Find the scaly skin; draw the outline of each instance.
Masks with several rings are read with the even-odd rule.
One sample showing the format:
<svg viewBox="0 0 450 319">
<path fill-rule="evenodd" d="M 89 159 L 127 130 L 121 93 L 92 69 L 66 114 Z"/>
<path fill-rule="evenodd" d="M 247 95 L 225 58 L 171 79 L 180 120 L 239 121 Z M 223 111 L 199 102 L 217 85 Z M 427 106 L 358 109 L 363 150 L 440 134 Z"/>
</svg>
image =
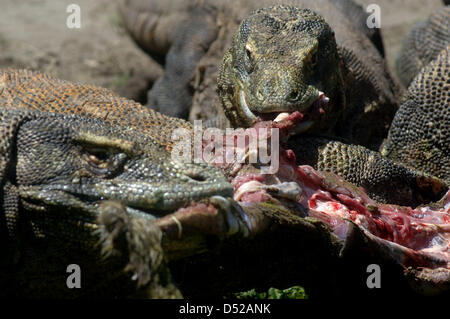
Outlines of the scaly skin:
<svg viewBox="0 0 450 319">
<path fill-rule="evenodd" d="M 364 147 L 365 143 L 360 139 L 364 134 L 358 133 L 361 128 L 370 134 L 372 127 L 383 125 L 387 115 L 392 119 L 393 102 L 391 108 L 379 102 L 382 94 L 377 97 L 369 90 L 384 82 L 380 79 L 381 69 L 371 74 L 378 74 L 379 78 L 371 77 L 368 63 L 354 58 L 362 53 L 354 42 L 339 40 L 339 31 L 348 26 L 343 21 L 334 34 L 323 18 L 308 10 L 301 10 L 285 6 L 276 6 L 258 10 L 243 20 L 229 50 L 225 55 L 218 78 L 219 94 L 226 114 L 233 126 L 247 126 L 267 117 L 268 113 L 275 112 L 268 118 L 273 118 L 281 112 L 291 112 L 297 110 L 306 114 L 301 126 L 307 126 L 308 135 L 291 138 L 288 145 L 296 152 L 298 164 L 309 164 L 317 169 L 330 171 L 365 189 L 374 198 L 380 201 L 412 206 L 439 199 L 448 188 L 448 181 L 442 181 L 429 175 L 435 175 L 435 171 L 427 170 L 422 173 L 414 170 L 422 170 L 422 166 L 410 165 L 411 170 Z M 320 103 L 319 89 L 329 97 L 329 102 L 321 105 L 323 112 L 317 112 L 317 99 Z M 362 110 L 355 106 L 365 103 L 372 105 Z M 332 141 L 337 137 L 345 137 L 344 142 Z M 310 138 L 318 134 L 329 138 Z"/>
<path fill-rule="evenodd" d="M 364 187 L 370 195 L 380 201 L 412 206 L 440 198 L 447 189 L 446 183 L 437 179 L 401 166 L 364 147 L 350 144 L 362 144 L 360 128 L 368 132 L 375 126 L 383 126 L 387 113 L 391 120 L 394 102 L 390 109 L 378 101 L 368 88 L 374 88 L 383 81 L 371 76 L 366 62 L 355 58 L 360 52 L 351 46 L 352 42 L 338 41 L 324 19 L 309 10 L 299 10 L 292 7 L 276 6 L 256 11 L 242 22 L 229 50 L 225 55 L 218 78 L 219 94 L 226 114 L 233 126 L 248 126 L 266 117 L 268 113 L 275 112 L 268 118 L 273 118 L 280 112 L 291 112 L 298 110 L 306 114 L 302 125 L 307 127 L 308 136 L 292 137 L 288 145 L 296 152 L 298 164 L 308 164 L 320 170 L 326 170 L 335 173 L 358 186 Z M 319 98 L 319 89 L 329 97 L 329 103 L 322 104 L 323 112 L 318 112 L 314 101 Z M 337 136 L 345 137 L 346 144 L 333 140 Z M 357 104 L 371 104 L 363 110 L 355 108 Z M 328 140 L 311 137 L 316 134 L 328 136 Z M 340 29 L 349 26 L 343 22 Z"/>
<path fill-rule="evenodd" d="M 257 121 L 259 116 L 267 113 L 292 112 L 296 110 L 306 113 L 319 96 L 319 90 L 325 91 L 331 100 L 342 100 L 342 79 L 339 71 L 337 50 L 333 38 L 333 32 L 321 17 L 308 10 L 303 11 L 292 8 L 280 6 L 257 10 L 242 22 L 229 51 L 225 54 L 218 78 L 219 94 L 227 117 L 235 127 L 249 127 Z M 335 126 L 341 110 L 334 105 L 328 104 L 324 108 L 324 117 L 317 112 L 316 117 L 308 120 L 317 122 L 309 131 L 328 131 Z M 321 76 L 327 70 L 327 77 Z"/>
<path fill-rule="evenodd" d="M 402 83 L 405 87 L 409 86 L 411 82 L 423 67 L 427 66 L 430 62 L 436 58 L 438 54 L 450 44 L 450 6 L 446 6 L 433 13 L 427 20 L 418 22 L 409 32 L 403 41 L 403 44 L 396 60 L 396 65 L 397 73 Z"/>
<path fill-rule="evenodd" d="M 450 183 L 444 181 L 431 175 L 409 168 L 384 157 L 379 153 L 361 146 L 349 144 L 323 137 L 300 136 L 290 139 L 289 144 L 297 156 L 297 163 L 310 165 L 321 171 L 333 172 L 347 181 L 362 187 L 371 198 L 381 203 L 393 203 L 400 205 L 415 207 L 419 205 L 439 200 L 449 188 Z"/>
<path fill-rule="evenodd" d="M 314 38 L 313 34 L 296 43 L 295 35 L 287 36 L 286 40 L 291 39 L 290 47 L 284 50 L 282 58 L 278 53 L 287 42 L 273 41 L 268 47 L 263 33 L 253 24 L 247 31 L 263 42 L 253 42 L 255 58 L 269 52 L 273 53 L 255 65 L 256 71 L 247 82 L 246 87 L 256 92 L 256 86 L 265 83 L 272 86 L 271 90 L 281 92 L 274 103 L 281 103 L 278 109 L 289 108 L 305 109 L 310 98 L 320 90 L 330 97 L 330 106 L 321 123 L 316 125 L 317 129 L 332 131 L 376 150 L 386 134 L 390 122 L 397 107 L 395 95 L 397 91 L 384 65 L 379 30 L 368 29 L 365 24 L 366 14 L 357 4 L 347 0 L 332 1 L 293 0 L 282 3 L 300 8 L 309 8 L 324 17 L 336 35 L 336 42 L 332 36 L 320 40 L 318 68 L 313 80 L 307 69 Z M 231 53 L 243 58 L 244 43 L 233 42 L 233 37 L 242 21 L 254 10 L 275 5 L 279 1 L 267 0 L 227 1 L 217 0 L 195 1 L 123 0 L 120 8 L 127 28 L 139 44 L 154 54 L 162 54 L 166 56 L 165 74 L 159 83 L 166 83 L 151 90 L 150 95 L 158 95 L 158 100 L 171 101 L 162 107 L 152 97 L 153 107 L 164 113 L 181 115 L 191 107 L 189 119 L 210 120 L 220 115 L 208 125 L 220 124 L 222 128 L 229 124 L 223 115 L 223 111 L 216 92 L 219 67 L 224 56 L 226 63 Z M 235 126 L 249 126 L 251 121 L 235 114 L 242 114 L 232 95 L 223 97 L 228 89 L 236 88 L 237 83 L 228 83 L 226 78 L 233 76 L 230 71 L 220 77 L 218 83 L 222 98 L 232 101 L 225 107 Z M 313 88 L 304 96 L 298 96 L 295 102 L 283 101 L 290 94 L 301 94 L 314 79 Z M 181 92 L 190 91 L 192 99 L 187 99 L 183 92 L 183 102 L 172 94 L 174 86 Z M 274 86 L 272 80 L 277 82 L 277 67 L 287 76 Z M 208 33 L 197 24 L 207 20 Z M 257 71 L 258 67 L 269 71 L 264 75 Z M 247 92 L 249 100 L 254 98 L 251 93 Z M 234 60 L 235 65 L 245 62 Z M 306 52 L 301 52 L 304 43 Z M 203 14 L 192 14 L 196 10 Z M 241 75 L 247 77 L 241 68 Z M 330 70 L 325 77 L 324 70 Z M 255 107 L 254 102 L 249 108 Z M 341 124 L 335 128 L 336 123 Z"/>
<path fill-rule="evenodd" d="M 274 250 L 279 251 L 277 236 L 284 236 L 287 229 L 292 239 L 287 247 L 294 249 L 280 257 L 284 264 L 287 255 L 297 278 L 303 273 L 308 274 L 309 267 L 299 269 L 298 253 L 320 259 L 318 265 L 308 259 L 308 263 L 321 267 L 320 261 L 326 260 L 337 266 L 342 255 L 347 258 L 349 251 L 367 251 L 378 260 L 387 260 L 390 268 L 411 267 L 411 276 L 433 291 L 445 291 L 449 289 L 450 275 L 448 268 L 448 205 L 450 194 L 435 206 L 416 209 L 376 203 L 362 191 L 333 174 L 318 173 L 310 166 L 297 166 L 292 151 L 280 149 L 280 168 L 273 174 L 261 174 L 260 165 L 232 163 L 217 163 L 232 181 L 234 202 L 211 194 L 230 195 L 230 184 L 218 182 L 211 185 L 218 170 L 200 165 L 185 165 L 181 168 L 170 160 L 166 143 L 158 144 L 161 134 L 151 136 L 148 125 L 136 126 L 126 115 L 119 117 L 128 103 L 106 90 L 55 80 L 37 73 L 10 70 L 2 73 L 1 138 L 1 205 L 0 234 L 4 251 L 1 274 L 2 294 L 48 297 L 77 296 L 123 296 L 133 292 L 148 297 L 180 297 L 163 264 L 163 253 L 173 260 L 204 252 L 211 243 L 206 239 L 216 236 L 234 247 L 234 255 L 255 253 L 252 247 L 262 247 L 268 259 Z M 72 263 L 81 265 L 83 289 L 66 289 L 66 266 Z M 279 127 L 284 134 L 302 119 L 298 112 L 283 122 L 268 122 L 268 126 Z M 111 114 L 117 116 L 115 125 L 110 124 L 100 109 L 121 102 Z M 138 281 L 151 291 L 138 290 L 123 272 L 124 265 Z M 302 234 L 299 240 L 305 240 L 305 252 L 299 252 L 295 239 Z M 264 279 L 281 277 L 279 269 L 274 273 L 264 273 Z M 235 241 L 248 243 L 247 250 L 236 249 Z M 73 103 L 83 97 L 98 97 L 94 101 L 83 99 L 84 103 Z M 183 206 L 189 199 L 197 202 L 172 212 L 176 207 Z M 196 193 L 195 187 L 206 184 L 208 188 Z M 158 123 L 162 127 L 173 124 L 169 118 L 167 123 Z M 203 176 L 205 183 L 191 180 Z M 263 122 L 254 129 L 265 129 Z M 102 259 L 101 251 L 111 258 Z M 76 114 L 76 110 L 84 111 L 83 116 Z M 263 240 L 269 240 L 272 245 L 265 245 Z"/>
<path fill-rule="evenodd" d="M 287 6 L 276 6 L 258 10 L 243 20 L 230 45 L 229 50 L 225 53 L 218 77 L 218 88 L 221 101 L 226 114 L 233 126 L 248 126 L 266 113 L 298 110 L 308 114 L 311 125 L 307 132 L 326 134 L 343 137 L 356 144 L 363 145 L 376 150 L 386 133 L 397 106 L 393 82 L 385 68 L 383 59 L 364 34 L 358 30 L 339 12 L 328 13 L 322 3 L 311 3 L 299 1 L 298 8 L 310 7 L 320 15 L 310 11 Z M 322 106 L 323 112 L 318 112 L 310 107 L 317 98 L 320 90 L 329 98 L 329 103 Z"/>
<path fill-rule="evenodd" d="M 0 70 L 0 101 L 3 108 L 19 108 L 64 114 L 74 114 L 102 119 L 106 122 L 115 125 L 119 124 L 136 127 L 150 136 L 158 136 L 158 143 L 170 151 L 173 145 L 171 134 L 175 128 L 183 128 L 191 130 L 191 125 L 185 121 L 179 119 L 166 116 L 145 107 L 133 101 L 118 96 L 112 91 L 90 85 L 82 85 L 53 78 L 45 74 L 23 70 Z M 160 134 L 163 130 L 167 134 Z"/>
<path fill-rule="evenodd" d="M 1 209 L 0 236 L 5 255 L 2 259 L 2 287 L 8 287 L 2 294 L 22 294 L 28 296 L 47 297 L 127 294 L 136 290 L 136 285 L 122 272 L 129 256 L 127 269 L 136 274 L 139 284 L 147 284 L 161 264 L 161 232 L 153 222 L 156 218 L 174 211 L 178 208 L 214 196 L 231 196 L 232 188 L 219 169 L 203 164 L 181 164 L 173 161 L 166 148 L 170 148 L 169 136 L 151 133 L 179 121 L 164 117 L 133 102 L 118 97 L 108 90 L 61 81 L 36 72 L 7 70 L 0 72 L 0 205 Z M 84 289 L 69 290 L 65 286 L 65 269 L 75 258 L 83 273 L 83 282 L 90 284 Z M 121 258 L 102 260 L 101 247 L 105 254 L 113 254 L 118 250 L 122 253 Z M 102 286 L 116 281 L 108 290 Z M 139 108 L 141 113 L 133 115 Z M 100 239 L 104 245 L 98 245 Z"/>
<path fill-rule="evenodd" d="M 310 12 L 300 11 L 298 24 L 305 28 L 294 28 L 303 36 L 295 38 L 291 29 L 283 28 L 295 25 L 295 17 L 289 17 L 288 11 L 279 6 L 248 16 L 253 9 L 272 5 L 272 1 L 246 1 L 244 5 L 232 5 L 218 12 L 217 16 L 220 26 L 217 40 L 213 42 L 207 53 L 198 63 L 193 83 L 194 95 L 190 119 L 209 119 L 221 113 L 215 102 L 215 84 L 218 62 L 225 55 L 218 77 L 218 88 L 223 108 L 233 126 L 251 126 L 261 117 L 267 119 L 267 112 L 299 110 L 308 114 L 313 123 L 308 132 L 333 135 L 347 138 L 350 142 L 367 146 L 373 150 L 377 150 L 388 129 L 397 108 L 396 95 L 400 91 L 386 71 L 384 62 L 366 37 L 367 33 L 361 32 L 351 22 L 328 1 L 290 1 L 294 6 L 302 8 L 307 7 L 324 17 L 327 24 L 319 17 L 313 18 Z M 445 185 L 437 179 L 410 170 L 360 146 L 352 146 L 329 140 L 326 148 L 320 148 L 322 143 L 314 138 L 308 141 L 313 144 L 306 152 L 315 152 L 316 158 L 306 158 L 310 161 L 316 160 L 321 167 L 340 173 L 372 191 L 380 191 L 391 200 L 398 189 L 389 184 L 393 180 L 402 190 L 396 194 L 407 196 L 399 200 L 417 200 L 416 189 L 443 190 Z M 305 112 L 319 90 L 324 92 L 330 99 L 323 116 Z M 314 68 L 314 53 L 317 43 L 321 44 L 319 67 L 327 72 L 312 72 L 308 70 Z M 448 282 L 448 270 L 435 270 L 434 284 Z M 217 120 L 211 124 L 228 124 L 222 120 Z M 331 35 L 330 26 L 335 32 L 335 41 Z M 424 278 L 429 276 L 428 271 L 423 271 Z M 233 38 L 230 34 L 238 28 Z M 291 139 L 291 147 L 296 146 Z M 420 281 L 417 275 L 414 280 Z"/>
<path fill-rule="evenodd" d="M 395 86 L 384 66 L 384 61 L 367 37 L 377 44 L 378 33 L 362 27 L 366 15 L 362 9 L 350 1 L 339 1 L 334 4 L 327 1 L 290 1 L 294 6 L 311 8 L 325 17 L 325 22 L 322 17 L 311 12 L 284 6 L 262 9 L 246 17 L 252 9 L 271 4 L 271 1 L 256 2 L 248 1 L 231 6 L 218 1 L 207 1 L 205 7 L 215 7 L 216 20 L 221 21 L 217 37 L 204 57 L 198 63 L 194 84 L 195 90 L 190 120 L 199 116 L 208 118 L 206 126 L 225 127 L 231 123 L 234 127 L 251 126 L 262 117 L 270 119 L 276 117 L 266 113 L 299 110 L 307 114 L 302 126 L 311 134 L 316 133 L 345 137 L 347 141 L 368 146 L 375 150 L 385 136 L 396 107 L 394 94 Z M 173 14 L 181 15 L 178 10 L 187 14 L 182 5 L 172 1 L 166 4 L 155 2 L 128 1 L 122 8 L 125 18 L 139 9 L 143 11 L 140 22 L 147 21 L 144 28 L 137 28 L 138 23 L 129 18 L 125 20 L 126 24 L 134 27 L 131 33 L 139 42 L 155 49 L 160 32 L 150 26 L 163 28 L 165 20 L 172 16 L 163 12 L 162 8 L 173 6 L 177 8 Z M 383 162 L 380 167 L 393 167 L 384 171 L 375 171 L 371 178 L 355 178 L 367 174 L 364 170 L 344 175 L 354 183 L 367 188 L 368 181 L 384 181 L 385 185 L 377 185 L 377 194 L 370 193 L 380 200 L 413 205 L 419 202 L 411 197 L 415 192 L 411 183 L 404 183 L 410 185 L 403 195 L 393 199 L 390 192 L 382 189 L 389 189 L 388 172 L 397 171 L 397 165 L 376 156 L 376 162 Z M 335 173 L 342 173 L 345 157 L 338 153 L 326 165 L 314 158 L 297 157 L 309 163 L 313 162 Z M 319 95 L 319 91 L 324 91 L 330 102 L 322 105 L 323 113 L 317 108 L 309 110 Z M 175 80 L 169 64 L 164 75 L 178 86 L 182 79 Z M 218 101 L 215 89 L 215 80 L 217 72 L 219 97 L 228 120 L 224 116 Z M 151 9 L 159 14 L 160 20 L 145 18 L 145 13 Z M 349 145 L 344 149 L 355 155 L 360 152 L 360 148 Z M 310 142 L 306 144 L 313 150 L 319 146 Z M 219 72 L 216 67 L 224 54 Z M 173 41 L 173 47 L 180 47 L 177 41 Z M 356 168 L 363 168 L 365 163 L 360 163 Z M 289 146 L 296 150 L 295 141 Z M 145 30 L 153 30 L 152 37 Z M 234 36 L 229 32 L 238 29 Z M 182 64 L 192 65 L 182 59 Z M 442 195 L 438 190 L 434 196 Z M 190 41 L 181 41 L 185 45 Z M 405 175 L 404 180 L 411 178 Z"/>
<path fill-rule="evenodd" d="M 395 115 L 386 143 L 382 147 L 381 153 L 389 158 L 414 168 L 436 176 L 450 183 L 450 113 L 449 109 L 450 89 L 449 79 L 450 69 L 450 46 L 446 47 L 431 63 L 420 71 L 409 87 L 403 104 Z"/>
<path fill-rule="evenodd" d="M 204 54 L 212 41 L 216 38 L 218 27 L 214 21 L 215 7 L 209 5 L 199 6 L 197 0 L 140 1 L 121 0 L 119 8 L 126 27 L 137 43 L 147 52 L 158 60 L 165 59 L 165 74 L 155 82 L 148 94 L 147 105 L 152 108 L 167 115 L 176 117 L 187 118 L 192 98 L 192 90 L 189 85 L 197 63 Z"/>
</svg>

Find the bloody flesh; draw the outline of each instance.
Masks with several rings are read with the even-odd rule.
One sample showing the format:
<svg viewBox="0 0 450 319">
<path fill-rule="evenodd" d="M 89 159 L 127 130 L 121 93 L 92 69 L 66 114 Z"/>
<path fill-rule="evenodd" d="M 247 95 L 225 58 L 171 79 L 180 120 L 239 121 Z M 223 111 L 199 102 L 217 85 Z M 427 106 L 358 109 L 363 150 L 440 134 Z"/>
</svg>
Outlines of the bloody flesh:
<svg viewBox="0 0 450 319">
<path fill-rule="evenodd" d="M 362 229 L 366 236 L 382 245 L 389 246 L 390 251 L 396 251 L 392 255 L 397 261 L 406 266 L 425 267 L 433 268 L 437 267 L 450 268 L 450 190 L 445 196 L 439 208 L 425 207 L 412 208 L 378 203 L 369 198 L 362 189 L 351 186 L 335 175 L 330 183 L 330 173 L 325 175 L 306 165 L 297 166 L 294 153 L 290 150 L 283 149 L 280 145 L 279 154 L 279 170 L 271 179 L 266 175 L 253 172 L 240 174 L 230 177 L 231 182 L 235 190 L 235 199 L 241 203 L 263 202 L 272 196 L 262 186 L 269 183 L 295 182 L 300 186 L 301 192 L 296 201 L 307 209 L 309 216 L 317 218 L 327 224 L 330 228 L 343 241 L 347 235 L 348 221 L 352 222 Z M 255 125 L 256 130 L 262 128 L 273 127 L 279 129 L 281 138 L 289 135 L 289 130 L 300 122 L 304 116 L 300 113 L 294 112 L 280 122 L 260 122 Z M 220 162 L 219 167 L 223 168 L 226 164 Z"/>
</svg>

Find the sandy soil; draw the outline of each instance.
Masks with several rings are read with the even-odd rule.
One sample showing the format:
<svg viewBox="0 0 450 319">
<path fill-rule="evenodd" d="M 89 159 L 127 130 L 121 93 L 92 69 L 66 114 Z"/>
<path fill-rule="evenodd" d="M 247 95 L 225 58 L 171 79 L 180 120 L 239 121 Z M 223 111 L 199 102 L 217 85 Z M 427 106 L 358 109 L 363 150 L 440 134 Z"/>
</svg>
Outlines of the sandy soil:
<svg viewBox="0 0 450 319">
<path fill-rule="evenodd" d="M 107 0 L 1 0 L 0 15 L 0 68 L 11 67 L 24 67 L 49 73 L 60 78 L 78 82 L 94 84 L 110 88 L 127 97 L 144 101 L 149 79 L 160 74 L 161 70 L 157 64 L 137 47 L 126 35 L 117 12 L 115 1 Z M 440 0 L 356 0 L 364 6 L 375 2 L 381 6 L 381 24 L 389 66 L 393 66 L 395 56 L 399 49 L 404 35 L 414 23 L 426 17 L 443 4 Z M 81 29 L 69 29 L 66 25 L 67 14 L 66 7 L 71 3 L 77 3 L 81 8 Z"/>
<path fill-rule="evenodd" d="M 407 33 L 416 22 L 426 19 L 433 12 L 444 6 L 443 1 L 439 0 L 354 0 L 365 8 L 370 4 L 378 4 L 381 9 L 381 29 L 387 62 L 391 69 L 394 70 L 394 64 L 395 58 L 401 47 L 403 39 Z"/>
<path fill-rule="evenodd" d="M 102 86 L 113 89 L 122 95 L 132 98 L 141 99 L 140 93 L 146 90 L 148 83 L 147 79 L 162 72 L 161 67 L 136 46 L 126 33 L 121 24 L 115 1 L 107 0 L 0 0 L 0 67 L 22 67 L 42 71 L 63 79 Z M 81 9 L 81 29 L 71 29 L 66 26 L 67 17 L 71 14 L 66 12 L 66 8 L 71 2 L 79 5 Z"/>
</svg>

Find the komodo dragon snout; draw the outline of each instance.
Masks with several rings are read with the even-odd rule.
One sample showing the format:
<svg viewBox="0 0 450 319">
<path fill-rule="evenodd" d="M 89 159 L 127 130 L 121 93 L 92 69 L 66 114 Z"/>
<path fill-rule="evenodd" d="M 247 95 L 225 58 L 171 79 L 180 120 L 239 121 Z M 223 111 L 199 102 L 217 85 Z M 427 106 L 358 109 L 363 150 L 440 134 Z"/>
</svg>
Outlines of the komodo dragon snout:
<svg viewBox="0 0 450 319">
<path fill-rule="evenodd" d="M 230 50 L 225 54 L 218 81 L 220 94 L 223 100 L 229 99 L 230 105 L 229 113 L 233 122 L 239 122 L 244 127 L 258 120 L 273 120 L 282 113 L 298 111 L 311 116 L 301 123 L 304 130 L 311 127 L 319 115 L 330 111 L 329 98 L 336 100 L 336 89 L 339 77 L 339 64 L 334 33 L 324 19 L 308 9 L 299 9 L 287 6 L 276 6 L 277 10 L 270 8 L 259 9 L 243 20 L 234 38 Z M 232 109 L 231 105 L 239 105 Z"/>
</svg>

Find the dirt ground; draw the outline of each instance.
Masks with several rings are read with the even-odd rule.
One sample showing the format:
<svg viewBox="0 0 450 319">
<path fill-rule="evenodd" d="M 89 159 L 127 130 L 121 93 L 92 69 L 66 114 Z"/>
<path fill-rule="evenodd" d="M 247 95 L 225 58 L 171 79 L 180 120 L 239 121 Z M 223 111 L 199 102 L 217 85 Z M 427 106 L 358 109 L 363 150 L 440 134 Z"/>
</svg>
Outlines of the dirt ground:
<svg viewBox="0 0 450 319">
<path fill-rule="evenodd" d="M 161 68 L 130 40 L 121 24 L 115 1 L 107 0 L 0 0 L 0 68 L 13 67 L 27 68 L 42 71 L 63 79 L 102 86 L 112 89 L 124 96 L 145 102 L 145 93 L 150 79 L 162 73 Z M 425 18 L 432 12 L 443 5 L 441 0 L 357 0 L 363 7 L 375 2 L 381 6 L 381 26 L 389 65 L 393 67 L 395 55 L 400 48 L 403 37 L 414 23 Z M 81 7 L 81 29 L 69 29 L 66 25 L 67 16 L 66 7 L 73 2 Z"/>
<path fill-rule="evenodd" d="M 10 67 L 19 68 L 26 68 L 42 71 L 63 79 L 84 83 L 94 84 L 112 89 L 122 95 L 132 98 L 139 99 L 143 97 L 138 95 L 145 91 L 149 78 L 162 73 L 162 68 L 140 50 L 128 36 L 122 26 L 115 1 L 107 0 L 0 0 L 0 68 Z M 67 7 L 71 3 L 79 4 L 81 11 L 81 29 L 71 29 L 67 27 L 66 21 L 70 13 L 65 12 Z"/>
</svg>

